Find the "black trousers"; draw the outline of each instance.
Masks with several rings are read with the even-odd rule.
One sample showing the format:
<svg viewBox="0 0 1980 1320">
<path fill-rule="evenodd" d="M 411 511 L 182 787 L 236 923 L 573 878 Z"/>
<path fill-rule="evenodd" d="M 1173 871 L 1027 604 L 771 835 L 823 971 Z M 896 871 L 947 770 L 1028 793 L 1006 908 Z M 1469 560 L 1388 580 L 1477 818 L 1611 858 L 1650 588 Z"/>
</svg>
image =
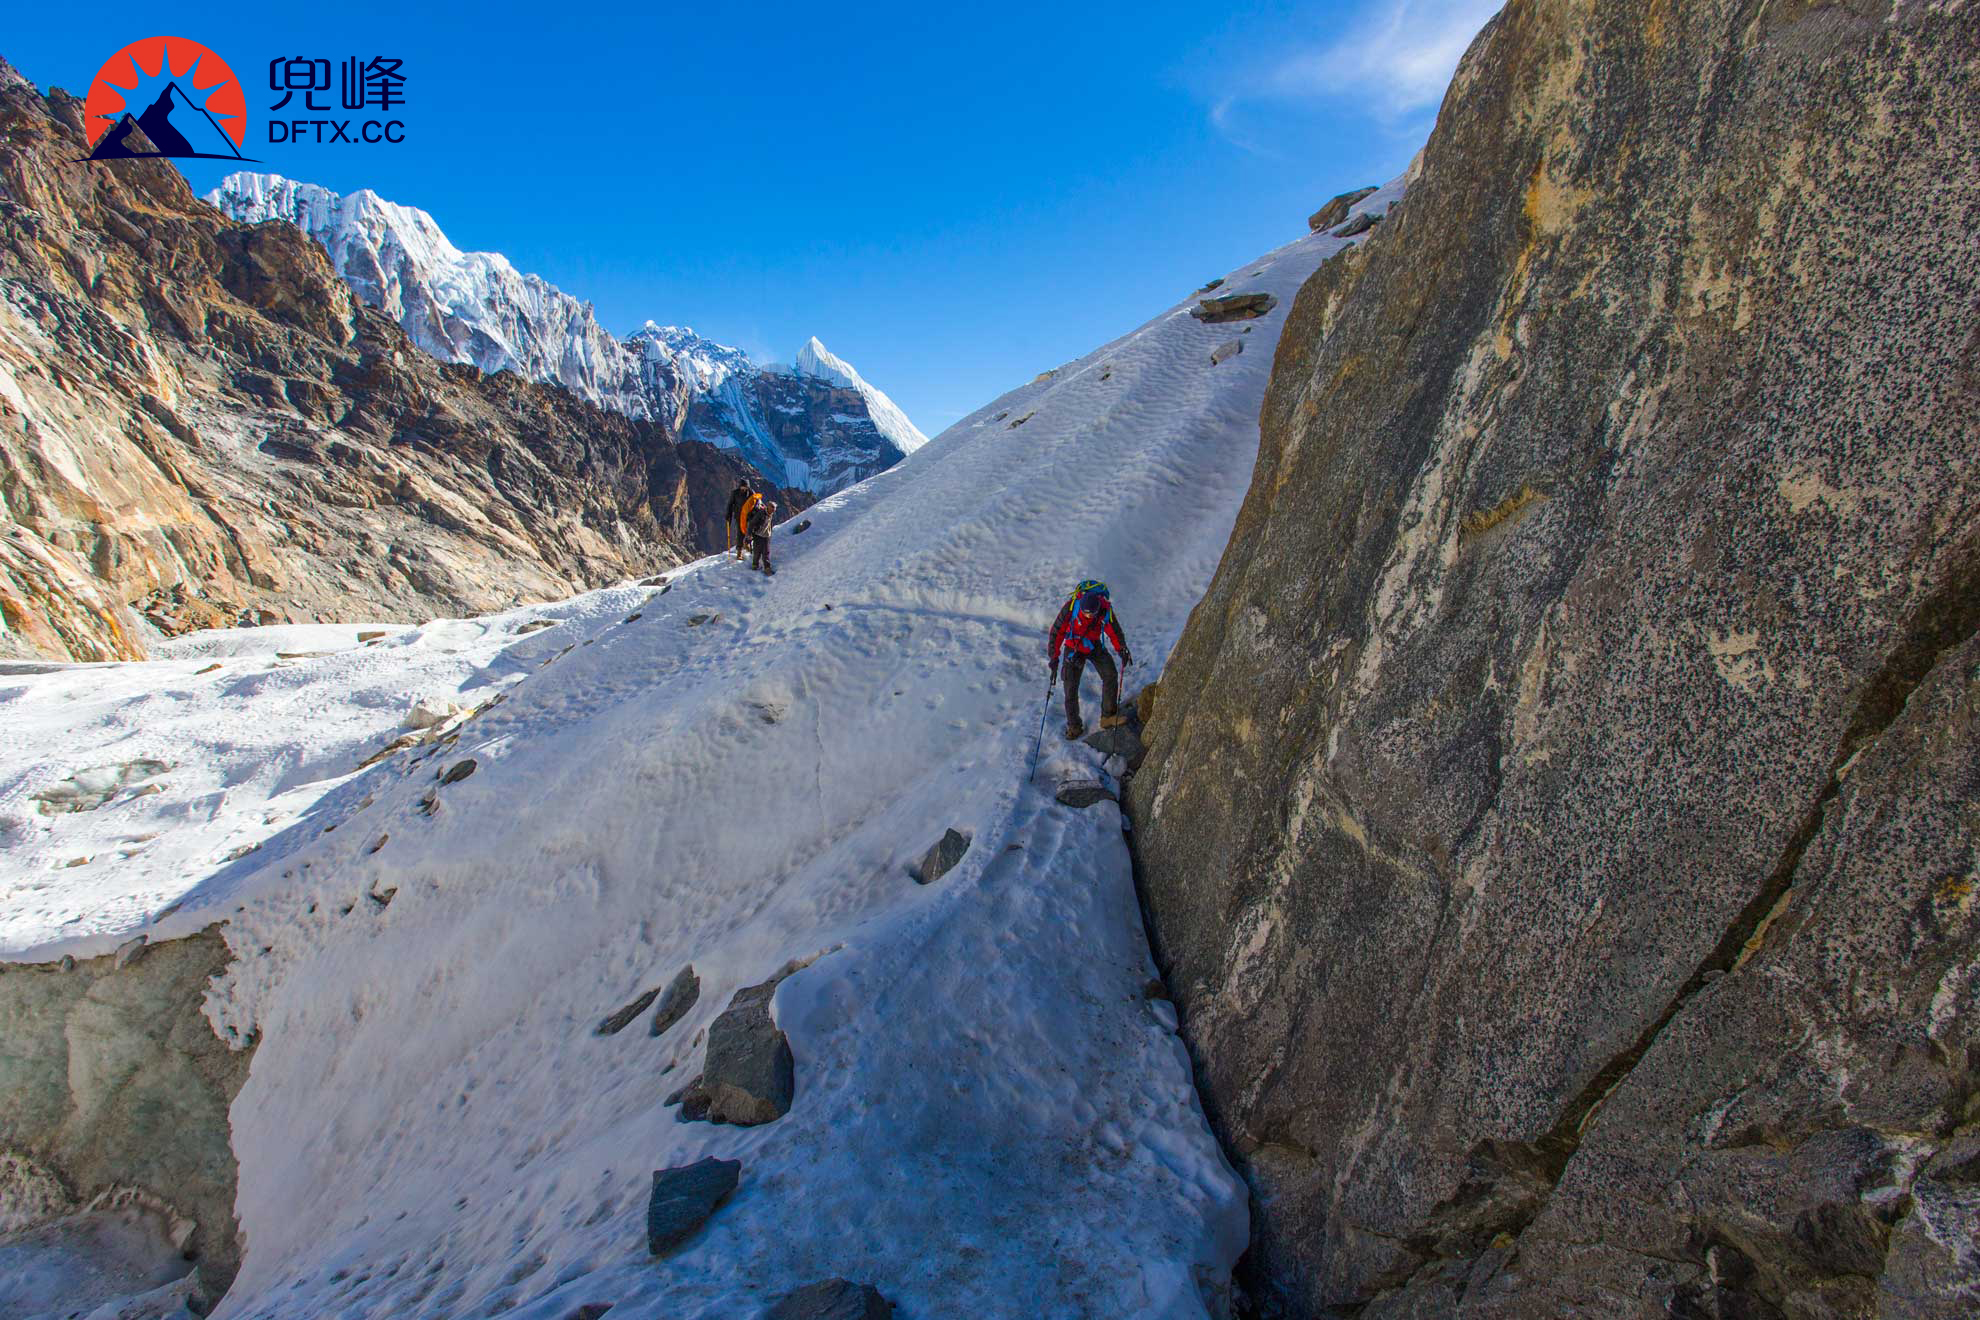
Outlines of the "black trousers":
<svg viewBox="0 0 1980 1320">
<path fill-rule="evenodd" d="M 1064 708 L 1068 724 L 1081 724 L 1079 686 L 1089 659 L 1102 681 L 1102 717 L 1118 713 L 1119 675 L 1114 659 L 1103 646 L 1097 646 L 1090 655 L 1068 650 L 1062 662 L 1062 675 L 1064 683 Z"/>
<path fill-rule="evenodd" d="M 750 536 L 752 555 L 751 568 L 759 570 L 769 567 L 770 549 L 770 538 L 766 535 L 754 535 Z"/>
</svg>

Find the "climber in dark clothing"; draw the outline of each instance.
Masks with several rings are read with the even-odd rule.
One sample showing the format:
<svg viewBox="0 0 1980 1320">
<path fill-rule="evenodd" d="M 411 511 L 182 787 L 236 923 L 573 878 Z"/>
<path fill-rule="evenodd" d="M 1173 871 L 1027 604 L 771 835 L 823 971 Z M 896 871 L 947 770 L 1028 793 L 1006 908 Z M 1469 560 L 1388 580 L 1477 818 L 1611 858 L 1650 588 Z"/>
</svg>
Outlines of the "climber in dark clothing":
<svg viewBox="0 0 1980 1320">
<path fill-rule="evenodd" d="M 761 571 L 767 575 L 774 575 L 775 570 L 770 561 L 770 535 L 777 505 L 765 499 L 754 500 L 747 515 L 752 554 L 751 569 Z"/>
<path fill-rule="evenodd" d="M 729 498 L 726 511 L 726 526 L 729 549 L 735 551 L 737 558 L 741 558 L 746 533 L 742 521 L 742 513 L 745 502 L 752 494 L 748 479 L 739 479 L 735 489 Z"/>
<path fill-rule="evenodd" d="M 1090 660 L 1102 679 L 1102 728 L 1110 728 L 1125 722 L 1118 712 L 1119 673 L 1103 642 L 1110 642 L 1119 655 L 1122 669 L 1132 665 L 1132 656 L 1125 642 L 1105 584 L 1089 580 L 1079 584 L 1060 611 L 1049 636 L 1050 669 L 1055 678 L 1062 676 L 1065 684 L 1066 739 L 1076 739 L 1085 732 L 1080 710 L 1079 688 L 1085 666 Z M 1060 660 L 1062 648 L 1065 656 L 1061 673 Z"/>
</svg>

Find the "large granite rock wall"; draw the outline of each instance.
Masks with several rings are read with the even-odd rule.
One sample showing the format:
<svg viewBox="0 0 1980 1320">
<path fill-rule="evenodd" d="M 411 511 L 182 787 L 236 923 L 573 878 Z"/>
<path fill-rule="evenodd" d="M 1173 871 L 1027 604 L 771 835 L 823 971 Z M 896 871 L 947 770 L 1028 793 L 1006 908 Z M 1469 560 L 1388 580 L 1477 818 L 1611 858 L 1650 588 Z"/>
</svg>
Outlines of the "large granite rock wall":
<svg viewBox="0 0 1980 1320">
<path fill-rule="evenodd" d="M 1980 1314 L 1980 1011 L 1980 644 L 1980 13 L 1969 3 L 1512 0 L 1463 61 L 1411 191 L 1370 243 L 1318 271 L 1291 309 L 1263 414 L 1261 457 L 1230 548 L 1164 675 L 1146 763 L 1130 788 L 1146 900 L 1212 1116 L 1257 1193 L 1247 1285 L 1266 1314 L 1293 1316 L 1946 1316 Z"/>
</svg>

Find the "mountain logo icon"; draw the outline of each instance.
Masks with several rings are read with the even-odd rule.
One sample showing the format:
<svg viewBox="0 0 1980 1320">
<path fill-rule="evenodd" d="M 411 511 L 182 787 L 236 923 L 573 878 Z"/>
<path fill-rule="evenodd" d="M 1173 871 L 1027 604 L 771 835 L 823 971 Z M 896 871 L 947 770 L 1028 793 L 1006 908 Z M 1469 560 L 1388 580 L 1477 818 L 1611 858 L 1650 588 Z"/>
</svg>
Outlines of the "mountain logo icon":
<svg viewBox="0 0 1980 1320">
<path fill-rule="evenodd" d="M 245 96 L 239 80 L 224 60 L 200 43 L 182 37 L 154 36 L 129 43 L 106 61 L 93 79 L 85 103 L 85 133 L 92 147 L 88 160 L 180 158 L 240 160 L 246 120 Z"/>
</svg>

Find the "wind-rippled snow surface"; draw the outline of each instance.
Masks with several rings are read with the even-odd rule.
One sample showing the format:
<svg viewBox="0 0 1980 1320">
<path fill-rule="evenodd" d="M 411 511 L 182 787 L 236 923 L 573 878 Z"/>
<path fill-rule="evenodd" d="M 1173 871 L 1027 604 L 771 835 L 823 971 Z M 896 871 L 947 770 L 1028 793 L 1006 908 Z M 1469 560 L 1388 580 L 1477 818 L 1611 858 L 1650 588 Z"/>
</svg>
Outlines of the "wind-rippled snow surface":
<svg viewBox="0 0 1980 1320">
<path fill-rule="evenodd" d="M 778 532 L 774 579 L 719 557 L 679 570 L 666 591 L 628 586 L 472 621 L 430 623 L 354 647 L 354 629 L 266 630 L 182 638 L 151 663 L 0 677 L 3 950 L 17 959 L 107 949 L 138 928 L 160 939 L 223 919 L 238 959 L 209 1000 L 218 1028 L 262 1041 L 233 1113 L 246 1258 L 222 1317 L 565 1317 L 584 1304 L 612 1303 L 612 1320 L 748 1316 L 791 1287 L 837 1275 L 876 1285 L 909 1316 L 1202 1317 L 1248 1235 L 1245 1193 L 1208 1132 L 1168 1005 L 1142 994 L 1151 974 L 1117 808 L 1057 805 L 1059 779 L 1105 775 L 1095 752 L 1062 742 L 1046 703 L 1045 630 L 1069 586 L 1085 576 L 1109 581 L 1143 680 L 1163 662 L 1221 555 L 1256 458 L 1257 416 L 1279 327 L 1300 284 L 1342 241 L 1310 236 L 1239 269 L 1217 293 L 1273 291 L 1280 305 L 1257 321 L 1203 326 L 1183 302 L 1138 331 L 995 401 L 890 470 L 809 510 L 806 533 Z M 796 1057 L 796 1103 L 784 1118 L 752 1129 L 679 1122 L 662 1100 L 700 1070 L 704 1031 L 734 992 L 808 958 L 773 1000 Z M 741 1186 L 698 1235 L 664 1261 L 648 1257 L 643 1218 L 652 1172 L 707 1155 L 740 1159 Z M 91 811 L 42 816 L 28 798 L 78 770 L 142 760 L 172 767 Z M 445 750 L 415 749 L 353 774 L 419 696 L 479 706 Z M 690 963 L 701 979 L 696 1008 L 657 1040 L 643 1017 L 613 1037 L 592 1034 L 600 1019 Z M 974 840 L 955 870 L 923 887 L 908 868 L 951 826 Z M 475 772 L 443 786 L 436 776 L 469 757 Z M 1241 337 L 1244 351 L 1213 366 L 1211 351 Z"/>
</svg>

